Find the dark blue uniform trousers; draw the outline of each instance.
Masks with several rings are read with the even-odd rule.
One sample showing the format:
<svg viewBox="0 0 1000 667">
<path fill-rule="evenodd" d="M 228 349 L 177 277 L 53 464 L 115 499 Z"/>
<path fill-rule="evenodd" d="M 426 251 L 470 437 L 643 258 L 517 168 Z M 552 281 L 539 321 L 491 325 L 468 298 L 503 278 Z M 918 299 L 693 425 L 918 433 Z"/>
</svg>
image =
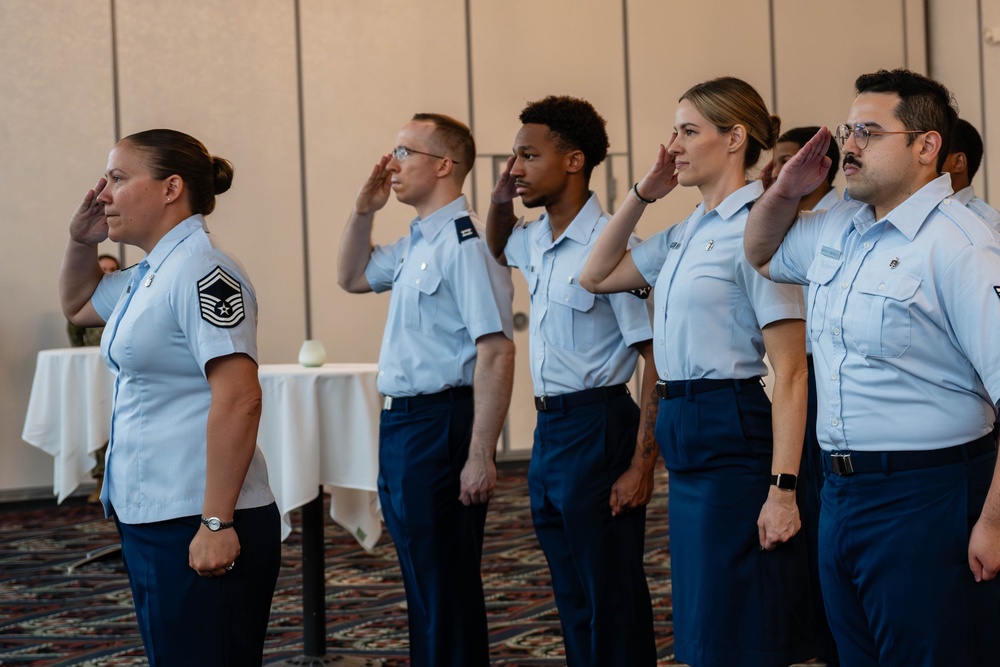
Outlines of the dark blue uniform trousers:
<svg viewBox="0 0 1000 667">
<path fill-rule="evenodd" d="M 536 533 L 549 565 L 566 648 L 567 664 L 571 667 L 639 667 L 657 664 L 650 597 L 643 567 L 645 524 L 645 507 L 612 518 L 609 503 L 611 487 L 629 466 L 636 444 L 639 409 L 627 394 L 609 401 L 570 409 L 539 412 L 528 478 L 531 507 Z"/>
<path fill-rule="evenodd" d="M 487 504 L 465 506 L 459 501 L 460 475 L 468 456 L 473 418 L 473 398 L 467 397 L 450 402 L 407 410 L 382 411 L 380 420 L 379 495 L 384 521 L 395 543 L 407 598 L 411 667 L 476 667 L 488 665 L 488 634 L 480 568 Z"/>
<path fill-rule="evenodd" d="M 817 407 L 816 381 L 812 359 L 808 356 L 808 392 L 807 415 L 801 467 L 797 488 L 797 496 L 802 524 L 802 532 L 806 539 L 809 564 L 810 589 L 813 597 L 817 634 L 817 656 L 830 667 L 840 667 L 838 655 L 825 613 L 818 563 L 818 532 L 824 474 L 822 452 L 819 446 L 816 429 Z"/>
<path fill-rule="evenodd" d="M 996 452 L 989 452 L 970 461 L 914 470 L 859 473 L 847 477 L 828 473 L 823 489 L 819 540 L 820 566 L 826 610 L 843 664 L 852 667 L 938 667 L 942 666 L 995 667 L 1000 664 L 1000 579 L 976 584 L 967 563 L 970 530 L 980 515 L 995 467 Z"/>
<path fill-rule="evenodd" d="M 150 667 L 248 667 L 262 664 L 263 646 L 276 582 L 280 566 L 280 516 L 274 503 L 268 506 L 235 511 L 235 529 L 240 541 L 241 552 L 232 570 L 223 576 L 207 578 L 200 576 L 189 567 L 189 544 L 201 526 L 200 517 L 194 516 L 146 524 L 124 524 L 115 519 L 122 543 L 122 556 L 131 586 L 136 616 Z"/>
<path fill-rule="evenodd" d="M 669 475 L 669 518 L 675 659 L 697 667 L 781 667 L 815 657 L 816 637 L 804 536 L 800 534 L 771 551 L 760 551 L 757 520 L 769 492 L 772 445 L 771 404 L 759 383 L 742 385 L 735 381 L 728 387 L 697 393 L 687 389 L 692 383 L 668 382 L 676 398 L 661 399 L 655 432 Z"/>
</svg>

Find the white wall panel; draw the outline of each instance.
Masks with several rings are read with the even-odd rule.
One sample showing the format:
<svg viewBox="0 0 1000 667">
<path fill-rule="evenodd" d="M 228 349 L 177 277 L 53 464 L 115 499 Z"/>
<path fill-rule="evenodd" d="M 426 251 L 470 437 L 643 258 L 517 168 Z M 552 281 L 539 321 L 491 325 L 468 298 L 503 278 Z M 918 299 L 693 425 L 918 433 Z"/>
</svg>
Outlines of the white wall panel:
<svg viewBox="0 0 1000 667">
<path fill-rule="evenodd" d="M 982 35 L 976 35 L 977 39 L 982 40 L 982 79 L 984 83 L 983 97 L 986 113 L 980 128 L 983 133 L 985 144 L 986 183 L 979 190 L 980 194 L 995 207 L 1000 207 L 1000 0 L 980 0 L 981 4 L 983 30 L 989 29 L 992 33 L 994 41 L 988 44 Z"/>
<path fill-rule="evenodd" d="M 360 3 L 349 0 L 302 0 L 302 25 L 306 146 L 313 336 L 324 341 L 330 361 L 377 361 L 389 295 L 350 295 L 337 288 L 336 271 L 339 240 L 357 193 L 377 159 L 395 146 L 396 133 L 417 112 L 441 112 L 468 122 L 464 4 L 461 0 L 438 0 L 434 2 L 402 3 L 391 0 L 376 0 Z M 408 223 L 416 214 L 390 197 L 389 205 L 375 216 L 375 241 L 383 244 L 408 233 Z"/>
<path fill-rule="evenodd" d="M 203 141 L 210 152 L 233 161 L 235 174 L 232 190 L 219 197 L 216 210 L 208 219 L 210 229 L 246 265 L 257 292 L 260 316 L 258 337 L 261 362 L 294 362 L 304 334 L 302 250 L 294 15 L 292 0 L 172 0 L 168 2 L 117 2 L 117 23 L 122 136 L 152 127 L 168 127 L 186 132 Z"/>
<path fill-rule="evenodd" d="M 52 486 L 52 459 L 20 440 L 37 353 L 41 349 L 68 346 L 65 324 L 58 301 L 58 272 L 66 242 L 68 220 L 88 188 L 102 175 L 114 134 L 109 5 L 107 1 L 0 0 L 0 141 L 0 227 L 4 231 L 0 249 L 0 291 L 3 295 L 3 315 L 0 325 L 0 489 Z"/>
</svg>

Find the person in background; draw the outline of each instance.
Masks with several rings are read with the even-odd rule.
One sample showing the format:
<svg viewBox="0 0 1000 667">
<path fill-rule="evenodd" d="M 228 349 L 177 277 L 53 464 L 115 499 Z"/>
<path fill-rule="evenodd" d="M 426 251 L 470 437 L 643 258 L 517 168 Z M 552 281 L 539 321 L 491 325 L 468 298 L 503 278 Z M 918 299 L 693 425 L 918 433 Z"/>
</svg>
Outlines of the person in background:
<svg viewBox="0 0 1000 667">
<path fill-rule="evenodd" d="M 104 327 L 78 327 L 71 322 L 67 321 L 67 332 L 71 347 L 99 346 Z M 87 498 L 88 503 L 96 504 L 100 502 L 100 495 L 103 483 L 107 442 L 95 453 L 95 465 L 91 472 L 92 477 L 95 481 L 96 488 Z M 107 254 L 103 254 L 98 257 L 99 264 L 105 273 L 111 273 L 120 270 L 120 264 L 114 256 Z"/>
<path fill-rule="evenodd" d="M 392 291 L 379 360 L 378 389 L 386 397 L 380 419 L 378 489 L 383 516 L 396 548 L 406 592 L 411 667 L 485 667 L 489 662 L 486 611 L 480 571 L 487 505 L 496 483 L 495 451 L 509 404 L 513 380 L 512 287 L 509 271 L 496 264 L 481 237 L 482 229 L 461 190 L 475 159 L 475 142 L 467 126 L 446 115 L 417 113 L 398 133 L 394 149 L 379 159 L 357 196 L 341 240 L 337 283 L 349 293 Z M 372 244 L 374 214 L 386 205 L 391 191 L 417 214 L 406 235 L 386 246 Z"/>
<path fill-rule="evenodd" d="M 806 351 L 809 374 L 808 404 L 798 496 L 803 528 L 808 547 L 810 580 L 816 618 L 818 646 L 818 657 L 830 667 L 837 667 L 839 663 L 835 644 L 825 615 L 818 569 L 818 528 L 821 504 L 820 499 L 824 477 L 821 452 L 816 434 L 817 405 L 815 371 L 813 364 L 810 341 L 806 336 Z M 771 163 L 764 171 L 765 189 L 771 185 L 787 162 L 821 129 L 817 126 L 794 128 L 783 133 L 778 139 Z M 833 184 L 840 167 L 840 154 L 835 142 L 830 142 L 826 155 L 832 161 L 826 179 L 799 201 L 799 212 L 831 208 L 841 200 Z M 804 286 L 804 296 L 808 300 L 808 286 Z"/>
<path fill-rule="evenodd" d="M 940 83 L 907 69 L 861 74 L 846 123 L 837 129 L 849 200 L 822 211 L 799 212 L 799 200 L 828 177 L 830 132 L 823 127 L 783 168 L 779 176 L 750 213 L 745 236 L 746 258 L 765 276 L 780 282 L 809 284 L 809 329 L 816 371 L 819 416 L 816 424 L 826 473 L 819 530 L 819 567 L 827 615 L 843 665 L 996 667 L 1000 659 L 1000 486 L 994 428 L 1000 394 L 1000 351 L 993 334 L 1000 329 L 1000 250 L 996 234 L 976 215 L 953 199 L 951 177 L 941 172 L 956 115 L 950 92 Z"/>
<path fill-rule="evenodd" d="M 271 603 L 280 563 L 280 518 L 269 486 L 265 462 L 256 442 L 262 395 L 257 375 L 257 305 L 254 290 L 242 266 L 206 232 L 204 217 L 214 210 L 216 195 L 229 189 L 234 174 L 230 162 L 210 155 L 200 141 L 174 130 L 155 129 L 122 138 L 109 155 L 106 174 L 86 195 L 70 222 L 70 235 L 60 275 L 60 294 L 64 315 L 79 327 L 105 326 L 101 354 L 116 377 L 110 440 L 101 502 L 118 527 L 138 624 L 150 666 L 195 665 L 260 666 Z M 136 266 L 110 274 L 103 273 L 96 246 L 106 239 L 135 246 L 147 254 Z"/>
<path fill-rule="evenodd" d="M 982 161 L 984 150 L 982 139 L 978 131 L 966 120 L 959 118 L 954 124 L 949 152 L 941 170 L 950 174 L 954 192 L 953 197 L 981 217 L 994 230 L 1000 232 L 1000 213 L 976 195 L 972 181 L 978 171 Z"/>
<path fill-rule="evenodd" d="M 592 170 L 606 158 L 609 143 L 604 120 L 589 102 L 576 98 L 551 96 L 527 105 L 520 114 L 522 125 L 514 141 L 513 154 L 493 192 L 486 227 L 490 250 L 501 263 L 521 268 L 531 293 L 530 361 L 538 415 L 528 479 L 534 529 L 549 563 L 569 667 L 653 667 L 656 661 L 651 601 L 643 567 L 646 505 L 651 497 L 656 456 L 654 432 L 657 404 L 647 292 L 595 296 L 579 286 L 579 276 L 590 249 L 609 219 L 589 185 Z M 627 385 L 640 354 L 645 361 L 639 409 L 630 397 Z M 512 208 L 517 195 L 528 208 L 545 208 L 536 222 L 521 224 Z"/>
<path fill-rule="evenodd" d="M 653 340 L 660 400 L 655 434 L 669 474 L 669 519 L 676 660 L 698 667 L 747 666 L 777 667 L 814 657 L 816 644 L 804 537 L 798 535 L 800 521 L 795 492 L 806 412 L 807 378 L 801 289 L 764 281 L 743 256 L 743 228 L 750 208 L 763 191 L 763 185 L 746 177 L 779 136 L 780 119 L 770 114 L 756 89 L 740 79 L 726 77 L 697 84 L 682 95 L 676 109 L 673 135 L 666 147 L 660 146 L 653 166 L 621 205 L 598 239 L 581 275 L 583 286 L 599 294 L 654 287 Z M 697 187 L 704 200 L 688 218 L 629 250 L 629 238 L 645 208 L 678 186 Z M 765 349 L 774 368 L 773 408 L 763 390 L 761 376 L 767 373 Z"/>
</svg>

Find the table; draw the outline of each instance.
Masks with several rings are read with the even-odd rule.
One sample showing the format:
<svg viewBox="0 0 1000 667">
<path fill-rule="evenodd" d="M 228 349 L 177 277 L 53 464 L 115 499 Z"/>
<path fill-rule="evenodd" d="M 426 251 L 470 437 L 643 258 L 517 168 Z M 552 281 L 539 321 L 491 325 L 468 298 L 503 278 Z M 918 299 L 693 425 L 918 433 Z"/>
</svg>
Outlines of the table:
<svg viewBox="0 0 1000 667">
<path fill-rule="evenodd" d="M 304 639 L 307 661 L 290 664 L 328 664 L 310 658 L 325 655 L 325 571 L 323 543 L 323 491 L 331 496 L 330 517 L 350 532 L 363 548 L 371 551 L 381 535 L 381 512 L 377 498 L 378 448 L 378 420 L 382 402 L 376 388 L 377 364 L 328 364 L 315 369 L 291 364 L 261 365 L 258 371 L 264 399 L 257 441 L 268 465 L 269 480 L 282 520 L 282 541 L 292 532 L 288 513 L 297 508 L 303 509 Z M 103 362 L 98 348 L 66 348 L 39 352 L 22 438 L 55 458 L 54 491 L 60 503 L 89 477 L 95 461 L 93 454 L 103 446 L 109 435 L 114 378 Z"/>
<path fill-rule="evenodd" d="M 44 451 L 54 458 L 54 493 L 61 504 L 82 482 L 91 480 L 91 473 L 96 461 L 94 454 L 103 447 L 109 437 L 114 377 L 105 365 L 97 346 L 47 350 L 39 352 L 22 437 L 28 443 Z"/>
</svg>

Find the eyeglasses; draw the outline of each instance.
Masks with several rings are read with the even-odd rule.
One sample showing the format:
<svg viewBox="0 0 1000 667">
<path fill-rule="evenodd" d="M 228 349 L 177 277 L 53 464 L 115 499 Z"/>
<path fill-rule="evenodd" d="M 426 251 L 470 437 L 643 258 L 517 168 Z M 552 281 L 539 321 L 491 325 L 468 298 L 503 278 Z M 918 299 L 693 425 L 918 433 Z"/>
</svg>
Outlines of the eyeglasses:
<svg viewBox="0 0 1000 667">
<path fill-rule="evenodd" d="M 416 150 L 405 146 L 397 146 L 390 151 L 390 153 L 397 161 L 402 162 L 408 158 L 410 154 L 418 154 L 441 159 L 450 159 L 455 164 L 459 164 L 459 161 L 453 159 L 446 156 L 438 155 Z"/>
<path fill-rule="evenodd" d="M 851 128 L 845 124 L 841 125 L 837 128 L 836 137 L 841 148 L 843 150 L 848 138 L 852 135 L 859 149 L 863 150 L 867 147 L 870 137 L 874 135 L 901 134 L 921 134 L 929 131 L 878 131 L 869 129 L 867 125 L 863 123 L 857 123 Z"/>
</svg>

